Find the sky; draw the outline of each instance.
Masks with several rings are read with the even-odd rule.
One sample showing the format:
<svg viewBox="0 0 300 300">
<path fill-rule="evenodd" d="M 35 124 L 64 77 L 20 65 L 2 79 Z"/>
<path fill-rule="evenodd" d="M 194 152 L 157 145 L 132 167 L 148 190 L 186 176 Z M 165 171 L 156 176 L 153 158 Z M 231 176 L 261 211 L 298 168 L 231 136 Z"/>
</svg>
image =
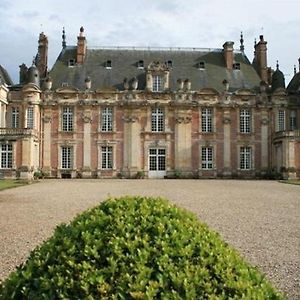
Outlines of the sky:
<svg viewBox="0 0 300 300">
<path fill-rule="evenodd" d="M 128 1 L 120 0 L 90 0 L 86 1 L 38 0 L 0 0 L 0 63 L 9 73 L 15 84 L 19 79 L 19 65 L 23 63 L 30 67 L 33 57 L 37 52 L 39 32 L 44 32 L 49 38 L 49 55 L 48 66 L 50 70 L 62 48 L 61 43 L 62 28 L 65 27 L 67 45 L 76 45 L 80 27 L 84 26 L 88 47 L 99 46 L 132 46 L 175 47 L 221 48 L 225 41 L 233 41 L 235 49 L 239 49 L 240 32 L 243 31 L 244 38 L 245 52 L 251 62 L 253 58 L 253 46 L 255 37 L 259 41 L 259 35 L 263 34 L 265 39 L 268 43 L 268 65 L 275 70 L 277 61 L 286 78 L 286 84 L 290 81 L 294 73 L 294 64 L 299 72 L 300 43 L 300 0 L 294 0 L 197 0 L 132 0 Z"/>
</svg>

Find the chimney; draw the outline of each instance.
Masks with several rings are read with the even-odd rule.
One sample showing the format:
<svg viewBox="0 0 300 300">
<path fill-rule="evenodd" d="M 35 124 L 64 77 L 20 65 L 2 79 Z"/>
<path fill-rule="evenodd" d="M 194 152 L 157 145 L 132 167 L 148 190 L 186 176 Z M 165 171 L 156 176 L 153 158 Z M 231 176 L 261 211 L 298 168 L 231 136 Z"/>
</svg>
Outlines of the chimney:
<svg viewBox="0 0 300 300">
<path fill-rule="evenodd" d="M 27 74 L 28 68 L 24 63 L 18 67 L 20 68 L 19 72 L 19 83 L 22 84 L 28 83 L 27 82 Z"/>
<path fill-rule="evenodd" d="M 267 57 L 267 43 L 264 39 L 263 35 L 260 35 L 260 39 L 258 43 L 255 46 L 255 59 L 257 64 L 256 68 L 259 75 L 264 82 L 268 83 L 268 76 Z"/>
<path fill-rule="evenodd" d="M 84 60 L 85 60 L 86 52 L 86 39 L 84 35 L 84 29 L 82 26 L 80 29 L 80 33 L 78 37 L 76 38 L 78 39 L 77 46 L 77 64 L 83 64 Z"/>
<path fill-rule="evenodd" d="M 42 32 L 41 34 L 40 32 L 38 43 L 38 53 L 36 59 L 36 65 L 39 72 L 40 78 L 45 78 L 47 74 L 47 70 L 48 52 L 48 39 L 46 35 Z"/>
<path fill-rule="evenodd" d="M 233 53 L 233 48 L 234 42 L 230 41 L 228 41 L 224 43 L 223 48 L 224 56 L 227 69 L 230 69 L 230 71 L 233 67 L 234 56 Z"/>
</svg>

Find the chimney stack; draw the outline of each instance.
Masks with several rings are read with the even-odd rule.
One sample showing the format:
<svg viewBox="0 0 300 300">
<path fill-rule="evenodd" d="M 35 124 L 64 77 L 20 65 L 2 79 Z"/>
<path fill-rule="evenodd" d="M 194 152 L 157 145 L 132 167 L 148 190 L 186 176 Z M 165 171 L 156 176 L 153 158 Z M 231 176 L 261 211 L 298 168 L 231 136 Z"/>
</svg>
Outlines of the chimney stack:
<svg viewBox="0 0 300 300">
<path fill-rule="evenodd" d="M 36 65 L 39 72 L 40 78 L 45 78 L 47 74 L 47 70 L 48 52 L 48 39 L 46 35 L 42 32 L 41 32 L 39 36 L 38 45 L 38 52 L 36 60 Z"/>
<path fill-rule="evenodd" d="M 84 35 L 84 29 L 82 26 L 80 29 L 80 33 L 77 39 L 78 39 L 77 46 L 77 64 L 83 64 L 84 60 L 85 60 L 86 52 L 86 39 Z"/>
<path fill-rule="evenodd" d="M 233 67 L 234 58 L 233 49 L 234 42 L 230 41 L 228 41 L 224 43 L 223 48 L 224 56 L 227 69 L 231 70 Z"/>
<path fill-rule="evenodd" d="M 260 39 L 258 43 L 255 46 L 255 59 L 257 66 L 257 71 L 259 75 L 264 82 L 268 83 L 268 76 L 267 57 L 267 43 L 264 39 L 263 35 L 260 35 Z"/>
</svg>

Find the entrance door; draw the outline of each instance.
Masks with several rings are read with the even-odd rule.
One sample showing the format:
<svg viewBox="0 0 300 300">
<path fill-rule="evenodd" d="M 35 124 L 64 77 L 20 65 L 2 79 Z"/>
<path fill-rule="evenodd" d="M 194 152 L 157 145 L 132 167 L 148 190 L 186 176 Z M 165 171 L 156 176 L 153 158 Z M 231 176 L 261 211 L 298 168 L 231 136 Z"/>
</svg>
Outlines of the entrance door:
<svg viewBox="0 0 300 300">
<path fill-rule="evenodd" d="M 149 151 L 149 178 L 163 178 L 166 174 L 166 150 L 162 148 L 150 148 Z"/>
</svg>

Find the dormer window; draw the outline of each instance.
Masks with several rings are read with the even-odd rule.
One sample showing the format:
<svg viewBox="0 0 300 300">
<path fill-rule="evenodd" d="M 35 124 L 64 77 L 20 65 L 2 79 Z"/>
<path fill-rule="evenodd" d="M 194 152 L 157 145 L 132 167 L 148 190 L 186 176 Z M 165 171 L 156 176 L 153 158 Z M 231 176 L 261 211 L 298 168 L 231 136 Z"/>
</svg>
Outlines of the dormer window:
<svg viewBox="0 0 300 300">
<path fill-rule="evenodd" d="M 72 67 L 75 66 L 75 59 L 69 59 L 68 63 L 68 67 Z"/>
<path fill-rule="evenodd" d="M 233 69 L 236 70 L 240 70 L 240 63 L 234 63 L 233 65 Z"/>
<path fill-rule="evenodd" d="M 144 61 L 143 60 L 139 60 L 137 65 L 138 69 L 143 69 L 144 67 Z"/>
<path fill-rule="evenodd" d="M 204 61 L 200 61 L 199 63 L 198 61 L 197 68 L 201 70 L 202 68 L 202 70 L 205 69 L 205 62 Z"/>
<path fill-rule="evenodd" d="M 106 69 L 111 69 L 112 67 L 112 61 L 111 60 L 107 60 L 106 63 Z"/>
<path fill-rule="evenodd" d="M 152 91 L 155 92 L 162 92 L 163 90 L 163 80 L 162 76 L 158 75 L 153 75 L 152 80 L 153 85 L 152 86 Z"/>
<path fill-rule="evenodd" d="M 166 63 L 166 65 L 168 68 L 172 68 L 173 67 L 173 63 L 172 60 L 168 60 Z"/>
</svg>

